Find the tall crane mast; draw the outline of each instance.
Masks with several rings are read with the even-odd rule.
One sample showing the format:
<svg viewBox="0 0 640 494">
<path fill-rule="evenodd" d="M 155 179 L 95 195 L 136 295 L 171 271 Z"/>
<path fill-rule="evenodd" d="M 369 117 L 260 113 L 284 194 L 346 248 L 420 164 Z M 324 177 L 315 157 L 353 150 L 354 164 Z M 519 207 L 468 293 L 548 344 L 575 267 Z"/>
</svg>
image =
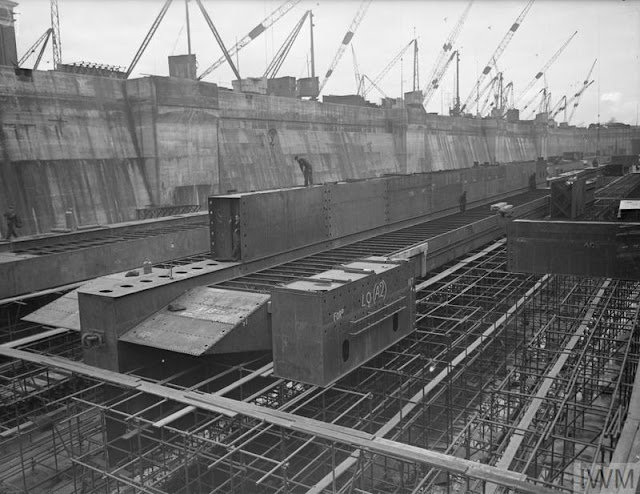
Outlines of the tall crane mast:
<svg viewBox="0 0 640 494">
<path fill-rule="evenodd" d="M 307 10 L 295 26 L 282 45 L 265 71 L 262 77 L 269 78 L 274 78 L 277 74 L 283 63 L 290 51 L 305 22 L 311 11 Z"/>
<path fill-rule="evenodd" d="M 393 67 L 402 57 L 407 50 L 411 47 L 415 40 L 411 40 L 407 45 L 400 50 L 400 51 L 371 82 L 369 86 L 363 91 L 363 96 L 366 96 L 370 90 L 378 84 L 382 79 Z"/>
<path fill-rule="evenodd" d="M 53 31 L 52 34 L 53 62 L 54 69 L 56 69 L 58 65 L 61 61 L 61 43 L 59 21 L 59 17 L 58 0 L 50 0 L 51 27 Z"/>
<path fill-rule="evenodd" d="M 448 54 L 450 53 L 461 31 L 469 11 L 472 5 L 474 0 L 470 0 L 445 42 L 435 63 L 432 69 L 426 85 L 423 91 L 424 95 L 423 106 L 427 106 L 437 88 L 439 87 L 440 81 L 452 60 L 452 55 Z"/>
<path fill-rule="evenodd" d="M 573 106 L 566 123 L 570 123 L 580 102 L 581 97 L 585 90 L 590 86 L 593 81 L 590 82 L 589 80 L 594 69 L 597 59 L 595 59 L 592 65 L 586 78 L 583 82 L 583 85 L 579 91 L 575 94 Z"/>
<path fill-rule="evenodd" d="M 579 31 L 575 31 L 565 42 L 554 54 L 547 62 L 543 67 L 534 77 L 520 94 L 515 102 L 516 106 L 533 86 L 546 72 L 549 68 L 556 60 Z"/>
<path fill-rule="evenodd" d="M 418 51 L 419 53 L 418 46 L 417 38 L 414 31 L 414 47 L 413 70 L 413 87 L 412 91 L 416 92 L 415 91 L 419 90 L 419 62 Z"/>
<path fill-rule="evenodd" d="M 485 78 L 496 64 L 498 60 L 515 34 L 521 24 L 531 8 L 535 0 L 529 0 L 516 20 L 509 29 L 496 49 L 489 59 L 488 62 L 474 87 L 481 85 Z M 462 111 L 467 108 L 472 101 L 474 96 L 475 91 L 473 88 L 461 109 Z"/>
<path fill-rule="evenodd" d="M 355 16 L 352 21 L 350 26 L 342 41 L 342 42 L 329 67 L 319 88 L 319 94 L 321 93 L 339 62 L 347 46 L 351 41 L 369 6 L 372 0 L 363 0 Z"/>
<path fill-rule="evenodd" d="M 279 7 L 241 39 L 232 47 L 228 51 L 229 56 L 233 56 L 239 51 L 264 32 L 268 28 L 290 11 L 301 0 L 287 0 Z M 198 80 L 202 80 L 204 78 L 227 61 L 226 56 L 222 56 L 198 76 Z"/>
</svg>

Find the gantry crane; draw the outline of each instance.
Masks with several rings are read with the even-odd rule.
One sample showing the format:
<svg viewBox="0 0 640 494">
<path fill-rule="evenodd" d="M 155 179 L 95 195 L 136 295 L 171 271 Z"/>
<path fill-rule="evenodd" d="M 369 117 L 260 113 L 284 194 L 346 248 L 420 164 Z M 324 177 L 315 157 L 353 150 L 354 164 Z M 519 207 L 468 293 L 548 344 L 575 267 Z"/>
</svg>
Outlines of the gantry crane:
<svg viewBox="0 0 640 494">
<path fill-rule="evenodd" d="M 583 82 L 583 85 L 580 90 L 576 93 L 572 99 L 574 101 L 571 111 L 567 120 L 567 123 L 570 123 L 576 111 L 581 99 L 582 95 L 591 84 L 594 81 L 589 81 L 590 78 L 595 66 L 597 59 L 595 59 L 592 65 L 586 78 Z"/>
<path fill-rule="evenodd" d="M 505 35 L 487 63 L 474 87 L 479 87 L 495 65 L 511 40 L 531 8 L 535 0 L 529 0 L 521 12 L 516 20 Z M 475 89 L 472 89 L 461 109 L 462 112 L 467 108 L 474 98 Z"/>
<path fill-rule="evenodd" d="M 367 88 L 365 88 L 362 95 L 366 96 L 370 90 L 378 84 L 382 79 L 393 67 L 402 57 L 407 50 L 414 44 L 416 40 L 412 39 L 407 45 L 403 47 L 400 51 L 371 82 Z"/>
<path fill-rule="evenodd" d="M 275 78 L 284 61 L 289 53 L 295 41 L 311 11 L 307 10 L 295 26 L 278 51 L 269 65 L 264 72 L 263 77 L 268 78 Z"/>
<path fill-rule="evenodd" d="M 575 36 L 578 32 L 576 30 L 565 42 L 554 54 L 547 62 L 543 67 L 534 77 L 520 94 L 515 102 L 516 106 L 534 85 L 546 72 L 549 68 L 556 60 Z"/>
<path fill-rule="evenodd" d="M 241 39 L 231 48 L 228 51 L 229 56 L 233 56 L 239 51 L 246 46 L 287 13 L 297 4 L 301 1 L 299 0 L 287 0 L 245 36 Z M 198 80 L 201 80 L 227 61 L 228 61 L 226 56 L 222 56 L 198 76 Z"/>
<path fill-rule="evenodd" d="M 445 42 L 435 63 L 432 69 L 426 85 L 423 91 L 424 94 L 423 105 L 425 109 L 439 85 L 441 80 L 452 60 L 453 53 L 450 54 L 457 39 L 460 33 L 474 0 L 470 0 Z"/>
<path fill-rule="evenodd" d="M 18 66 L 21 67 L 37 49 L 41 45 L 40 50 L 33 67 L 33 71 L 37 69 L 44 53 L 49 40 L 53 32 L 53 28 L 48 28 L 25 53 L 18 62 Z"/>
<path fill-rule="evenodd" d="M 321 93 L 339 62 L 347 46 L 351 41 L 367 10 L 372 0 L 363 0 L 355 16 L 352 21 L 350 26 L 342 41 L 342 42 L 329 67 L 319 88 L 319 94 Z"/>
</svg>

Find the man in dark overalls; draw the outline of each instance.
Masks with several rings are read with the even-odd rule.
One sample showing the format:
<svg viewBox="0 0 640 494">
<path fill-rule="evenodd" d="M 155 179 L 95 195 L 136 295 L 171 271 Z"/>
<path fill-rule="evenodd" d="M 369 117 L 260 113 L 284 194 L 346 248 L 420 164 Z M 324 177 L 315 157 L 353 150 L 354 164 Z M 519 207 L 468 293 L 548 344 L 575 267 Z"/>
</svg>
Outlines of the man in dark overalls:
<svg viewBox="0 0 640 494">
<path fill-rule="evenodd" d="M 294 158 L 298 163 L 303 174 L 305 182 L 304 186 L 308 186 L 313 184 L 312 175 L 312 167 L 310 163 L 306 159 L 296 156 Z"/>
</svg>

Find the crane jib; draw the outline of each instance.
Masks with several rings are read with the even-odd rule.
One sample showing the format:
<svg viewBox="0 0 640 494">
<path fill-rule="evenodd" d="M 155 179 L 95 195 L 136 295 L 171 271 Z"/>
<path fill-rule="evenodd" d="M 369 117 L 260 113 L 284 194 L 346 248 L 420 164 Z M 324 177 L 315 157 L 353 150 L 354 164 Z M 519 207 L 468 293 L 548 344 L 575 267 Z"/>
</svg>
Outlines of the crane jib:
<svg viewBox="0 0 640 494">
<path fill-rule="evenodd" d="M 248 34 L 249 38 L 253 39 L 260 35 L 260 34 L 266 30 L 266 28 L 262 23 L 258 25 Z"/>
</svg>

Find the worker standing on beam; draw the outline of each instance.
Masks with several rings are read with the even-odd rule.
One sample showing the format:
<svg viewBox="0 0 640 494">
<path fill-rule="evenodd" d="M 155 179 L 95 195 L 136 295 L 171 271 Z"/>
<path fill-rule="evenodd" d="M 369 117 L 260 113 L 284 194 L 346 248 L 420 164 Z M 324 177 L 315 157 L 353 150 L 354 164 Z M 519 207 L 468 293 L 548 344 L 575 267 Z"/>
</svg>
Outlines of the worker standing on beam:
<svg viewBox="0 0 640 494">
<path fill-rule="evenodd" d="M 294 158 L 298 163 L 303 174 L 305 182 L 304 184 L 305 188 L 307 186 L 313 185 L 312 172 L 312 167 L 310 163 L 306 159 L 301 157 L 295 156 Z"/>
</svg>

